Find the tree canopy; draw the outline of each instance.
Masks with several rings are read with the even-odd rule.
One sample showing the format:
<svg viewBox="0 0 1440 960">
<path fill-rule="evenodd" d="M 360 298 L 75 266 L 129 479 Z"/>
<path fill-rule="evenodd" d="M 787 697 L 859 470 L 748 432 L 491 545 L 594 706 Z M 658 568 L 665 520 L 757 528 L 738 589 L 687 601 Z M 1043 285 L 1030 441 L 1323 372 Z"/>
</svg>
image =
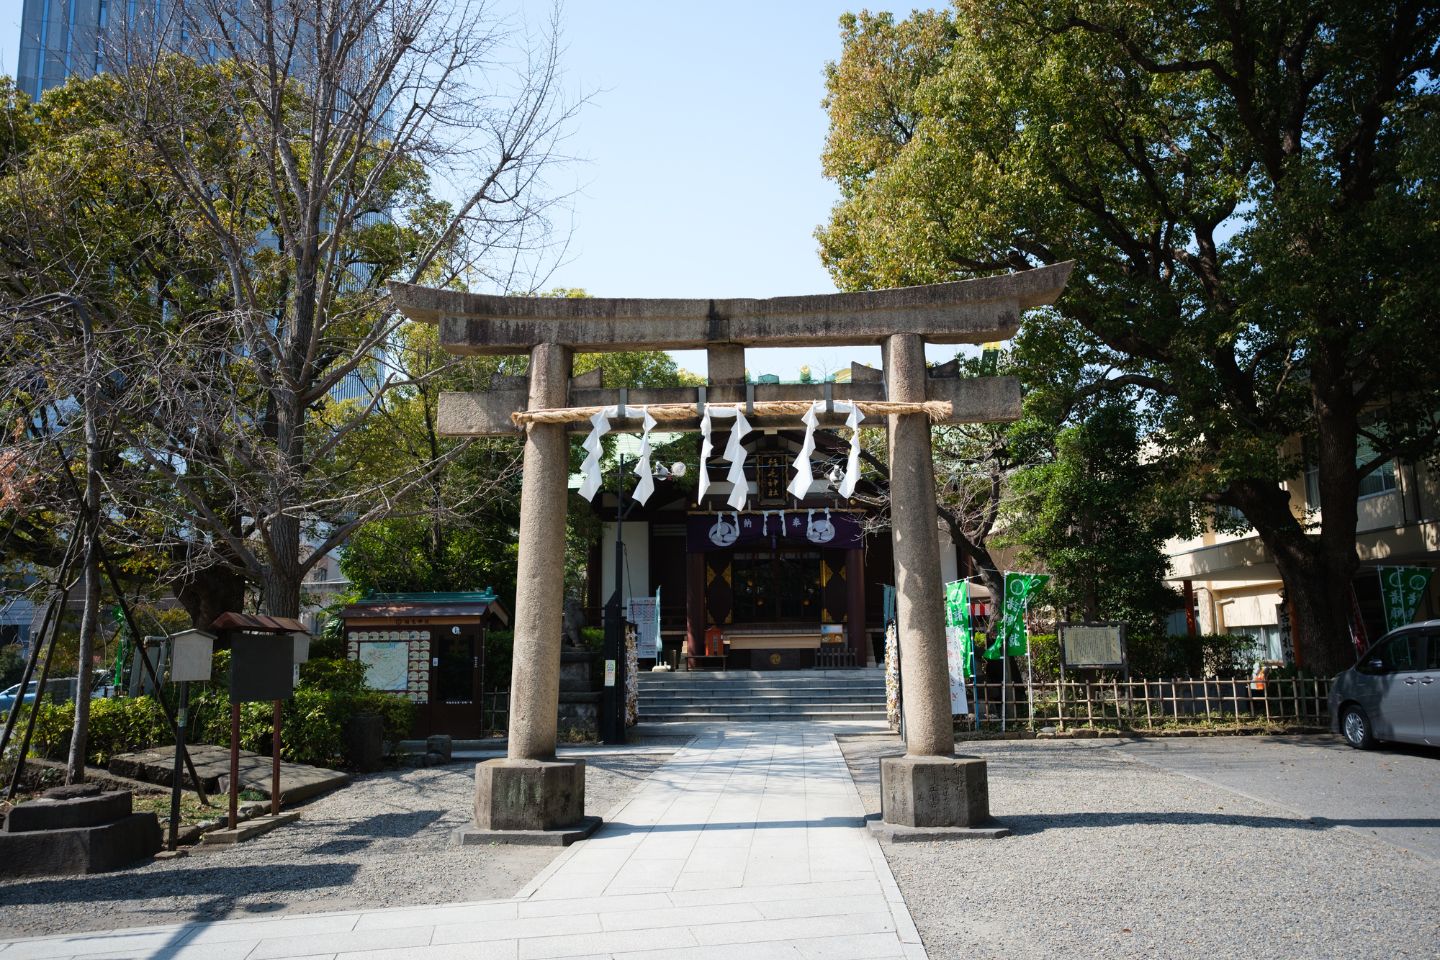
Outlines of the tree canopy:
<svg viewBox="0 0 1440 960">
<path fill-rule="evenodd" d="M 1424 4 L 1274 1 L 1259 3 L 1070 0 L 1019 6 L 994 0 L 959 0 L 951 12 L 844 17 L 844 55 L 828 69 L 826 170 L 842 197 L 819 234 L 824 260 L 842 289 L 915 284 L 1074 260 L 1078 267 L 1058 308 L 1033 316 L 1015 345 L 1036 386 L 1053 391 L 1062 412 L 1106 394 L 1135 405 L 1139 427 L 1176 499 L 1242 510 L 1274 558 L 1296 612 L 1297 648 L 1308 667 L 1329 671 L 1352 661 L 1348 624 L 1359 479 L 1395 457 L 1420 458 L 1436 450 L 1440 372 L 1417 347 L 1435 330 L 1433 302 L 1440 269 L 1440 224 L 1435 215 L 1437 125 L 1435 76 L 1440 10 Z M 1318 472 L 1320 515 L 1309 514 L 1282 484 L 1301 473 L 1300 449 Z"/>
</svg>

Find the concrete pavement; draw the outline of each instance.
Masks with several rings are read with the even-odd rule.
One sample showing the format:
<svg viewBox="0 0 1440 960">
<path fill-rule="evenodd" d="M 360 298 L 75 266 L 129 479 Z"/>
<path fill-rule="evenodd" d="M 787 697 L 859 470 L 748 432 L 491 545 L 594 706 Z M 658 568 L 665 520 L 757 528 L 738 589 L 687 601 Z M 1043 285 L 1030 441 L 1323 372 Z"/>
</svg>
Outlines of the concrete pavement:
<svg viewBox="0 0 1440 960">
<path fill-rule="evenodd" d="M 1293 811 L 1322 825 L 1352 829 L 1440 863 L 1440 749 L 1387 744 L 1370 751 L 1353 750 L 1337 736 L 1170 738 L 1129 741 L 1116 746 L 1117 751 L 1127 757 Z"/>
<path fill-rule="evenodd" d="M 864 810 L 833 734 L 799 724 L 712 727 L 660 768 L 593 838 L 569 848 L 512 900 L 170 926 L 13 941 L 0 945 L 0 960 L 28 958 L 151 958 L 155 960 L 298 960 L 304 958 L 395 960 L 610 958 L 633 960 L 714 960 L 924 958 L 926 954 L 879 846 L 864 826 Z"/>
</svg>

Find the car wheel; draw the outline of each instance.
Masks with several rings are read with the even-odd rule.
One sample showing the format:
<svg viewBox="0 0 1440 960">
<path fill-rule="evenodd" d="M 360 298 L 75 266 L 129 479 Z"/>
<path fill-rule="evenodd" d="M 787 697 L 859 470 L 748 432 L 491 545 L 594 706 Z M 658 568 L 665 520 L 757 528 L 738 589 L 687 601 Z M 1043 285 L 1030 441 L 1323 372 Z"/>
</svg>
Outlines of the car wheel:
<svg viewBox="0 0 1440 960">
<path fill-rule="evenodd" d="M 1360 706 L 1352 703 L 1344 708 L 1341 715 L 1341 730 L 1346 740 L 1352 747 L 1363 750 L 1372 748 L 1376 743 L 1368 716 Z"/>
</svg>

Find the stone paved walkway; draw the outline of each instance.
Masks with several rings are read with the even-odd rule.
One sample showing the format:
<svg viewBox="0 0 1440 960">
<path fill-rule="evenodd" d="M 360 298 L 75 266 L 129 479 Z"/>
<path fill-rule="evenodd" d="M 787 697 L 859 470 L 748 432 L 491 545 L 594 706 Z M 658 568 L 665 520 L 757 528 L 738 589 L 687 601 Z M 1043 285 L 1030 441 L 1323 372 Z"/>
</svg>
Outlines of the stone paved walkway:
<svg viewBox="0 0 1440 960">
<path fill-rule="evenodd" d="M 569 848 L 513 900 L 186 925 L 13 941 L 0 945 L 0 960 L 27 958 L 148 958 L 158 960 L 266 960 L 325 957 L 335 960 L 541 960 L 545 958 L 613 958 L 617 960 L 859 960 L 926 957 L 884 856 L 864 825 L 862 805 L 834 737 L 816 725 L 765 724 L 708 730 L 661 767 L 592 839 Z"/>
</svg>

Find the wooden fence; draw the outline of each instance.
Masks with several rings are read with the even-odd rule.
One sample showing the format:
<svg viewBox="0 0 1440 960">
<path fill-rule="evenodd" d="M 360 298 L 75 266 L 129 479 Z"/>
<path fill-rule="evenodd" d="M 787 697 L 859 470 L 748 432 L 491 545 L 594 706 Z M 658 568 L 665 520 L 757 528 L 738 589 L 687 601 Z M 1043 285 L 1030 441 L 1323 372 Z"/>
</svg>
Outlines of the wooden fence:
<svg viewBox="0 0 1440 960">
<path fill-rule="evenodd" d="M 509 690 L 503 691 L 486 691 L 481 694 L 481 728 L 484 733 L 506 732 L 508 728 Z"/>
<path fill-rule="evenodd" d="M 976 700 L 970 716 L 957 722 L 975 729 L 999 729 L 1003 717 L 1006 729 L 1129 729 L 1142 730 L 1195 725 L 1244 727 L 1264 723 L 1325 727 L 1329 724 L 1328 697 L 1331 680 L 1318 677 L 1295 677 L 1255 681 L 1250 679 L 1092 680 L 1036 681 L 1030 689 L 1025 682 L 987 683 L 967 687 L 967 697 Z"/>
</svg>

